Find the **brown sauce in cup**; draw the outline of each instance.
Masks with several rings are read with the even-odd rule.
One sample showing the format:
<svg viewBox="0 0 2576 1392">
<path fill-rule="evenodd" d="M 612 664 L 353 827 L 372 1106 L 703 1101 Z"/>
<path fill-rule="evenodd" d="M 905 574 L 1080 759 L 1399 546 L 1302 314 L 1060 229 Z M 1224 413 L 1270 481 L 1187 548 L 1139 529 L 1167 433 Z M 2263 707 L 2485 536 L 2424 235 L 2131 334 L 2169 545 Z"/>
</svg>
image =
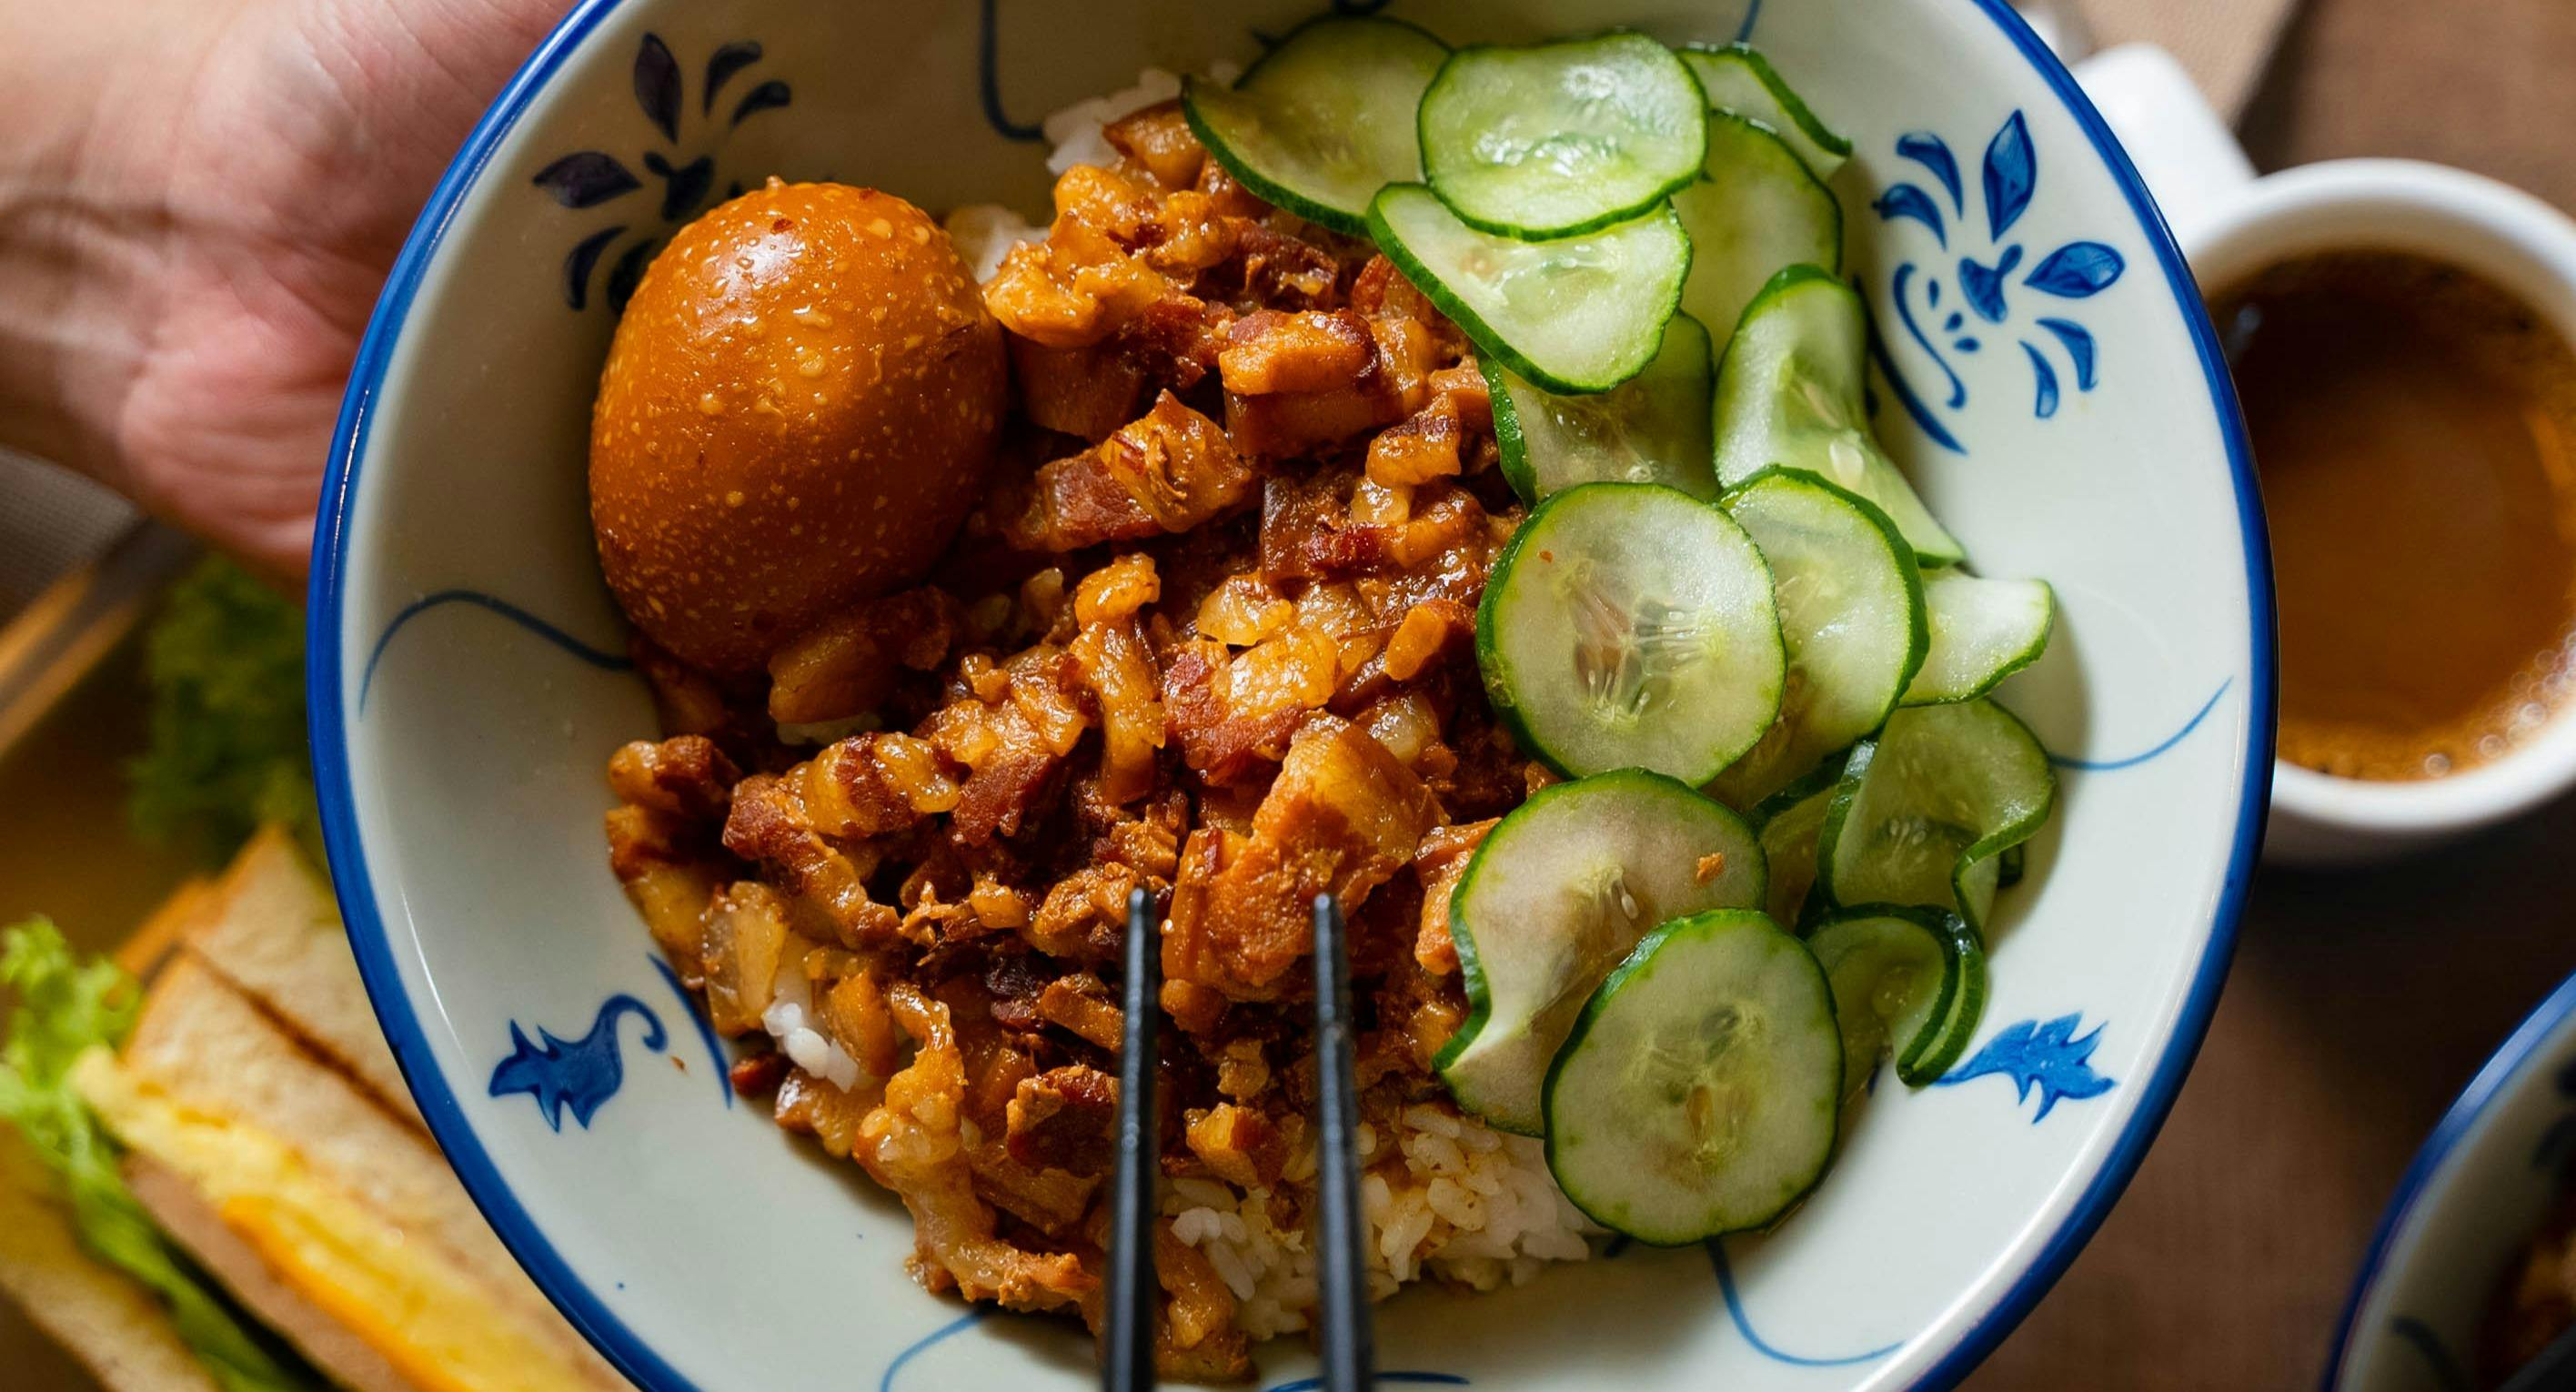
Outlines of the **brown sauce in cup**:
<svg viewBox="0 0 2576 1392">
<path fill-rule="evenodd" d="M 2465 270 L 2408 254 L 2349 250 L 2279 263 L 2211 299 L 2244 406 L 2268 515 L 2278 588 L 2281 644 L 2280 757 L 2329 774 L 2382 781 L 2433 778 L 2495 760 L 2540 728 L 2569 696 L 2576 618 L 2576 352 L 2517 298 Z"/>
</svg>

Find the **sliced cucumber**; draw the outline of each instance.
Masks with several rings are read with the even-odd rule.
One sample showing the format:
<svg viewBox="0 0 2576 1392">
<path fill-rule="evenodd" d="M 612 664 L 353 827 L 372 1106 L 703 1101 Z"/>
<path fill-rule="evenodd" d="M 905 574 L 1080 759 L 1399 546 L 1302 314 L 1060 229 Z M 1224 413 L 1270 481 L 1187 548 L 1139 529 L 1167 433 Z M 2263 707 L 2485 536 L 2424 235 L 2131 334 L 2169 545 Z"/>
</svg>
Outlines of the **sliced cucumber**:
<svg viewBox="0 0 2576 1392">
<path fill-rule="evenodd" d="M 1983 952 L 1958 916 L 1922 908 L 1871 906 L 1838 912 L 1822 921 L 1806 939 L 1832 985 L 1843 1047 L 1843 1096 L 1847 1101 L 1864 1090 L 1881 1057 L 1893 1052 L 1901 1080 L 1920 1087 L 1948 1069 L 1963 1041 L 1952 1038 L 1964 991 L 1974 989 L 1981 1015 L 1983 992 Z M 1921 1069 L 1926 1062 L 1934 1066 L 1928 1077 Z"/>
<path fill-rule="evenodd" d="M 1711 107 L 1757 121 L 1778 131 L 1818 180 L 1830 180 L 1852 154 L 1851 142 L 1822 123 L 1758 50 L 1740 43 L 1720 48 L 1693 46 L 1680 49 L 1680 58 L 1698 80 Z"/>
<path fill-rule="evenodd" d="M 1817 848 L 1823 824 L 1842 775 L 1841 760 L 1833 760 L 1759 805 L 1749 814 L 1764 852 L 1767 884 L 1766 909 L 1776 922 L 1804 931 L 1817 874 Z"/>
<path fill-rule="evenodd" d="M 1368 230 L 1382 251 L 1474 340 L 1480 352 L 1546 390 L 1564 393 L 1602 392 L 1637 375 L 1655 358 L 1675 310 L 1690 258 L 1689 242 L 1668 207 L 1588 234 L 1544 242 L 1526 242 L 1481 232 L 1463 223 L 1423 185 L 1398 183 L 1383 189 L 1369 208 Z"/>
<path fill-rule="evenodd" d="M 1533 239 L 1567 236 L 1631 219 L 1698 174 L 1704 157 L 1705 95 L 1674 53 L 1644 34 L 1613 32 L 1522 47 L 1470 46 L 1452 53 L 1423 95 L 1417 119 L 1427 183 L 1466 223 L 1490 233 Z"/>
<path fill-rule="evenodd" d="M 1502 819 L 1479 846 L 1453 893 L 1449 917 L 1472 1010 L 1435 1063 L 1459 1104 L 1503 1129 L 1536 1136 L 1543 1125 L 1541 1093 L 1547 1069 L 1592 990 L 1647 931 L 1668 918 L 1720 907 L 1755 907 L 1763 900 L 1762 850 L 1740 817 L 1675 780 L 1639 769 L 1624 769 L 1545 788 Z"/>
<path fill-rule="evenodd" d="M 2043 749 L 2022 722 L 1986 698 L 1898 710 L 1876 740 L 1855 747 L 1826 818 L 1818 849 L 1821 883 L 1833 905 L 1910 904 L 1953 910 L 1980 930 L 1990 912 L 2000 873 L 1998 853 L 2029 838 L 2052 810 L 2056 780 Z"/>
<path fill-rule="evenodd" d="M 1188 124 L 1214 158 L 1253 193 L 1288 211 L 1343 233 L 1365 235 L 1367 207 L 1381 188 L 1391 183 L 1420 180 L 1423 173 L 1415 122 L 1422 95 L 1450 52 L 1441 40 L 1409 24 L 1384 18 L 1325 16 L 1300 25 L 1251 67 L 1230 90 L 1193 77 L 1184 82 L 1182 102 Z"/>
<path fill-rule="evenodd" d="M 1602 481 L 1659 482 L 1707 500 L 1717 493 L 1711 458 L 1708 403 L 1714 386 L 1714 354 L 1708 331 L 1690 315 L 1675 314 L 1667 325 L 1658 354 L 1644 371 L 1607 393 L 1560 395 L 1533 385 L 1491 359 L 1479 360 L 1489 389 L 1502 469 L 1519 496 L 1532 503 L 1579 483 Z"/>
<path fill-rule="evenodd" d="M 1523 748 L 1570 777 L 1635 766 L 1703 785 L 1760 739 L 1778 711 L 1786 664 L 1769 571 L 1743 528 L 1715 506 L 1657 484 L 1593 483 L 1565 490 L 1537 505 L 1497 559 L 1478 611 L 1477 654 L 1488 695 Z"/>
<path fill-rule="evenodd" d="M 1751 536 L 1771 568 L 1789 666 L 1779 717 L 1762 741 L 1717 780 L 1712 791 L 1731 806 L 1752 806 L 1810 772 L 1820 761 L 1879 728 L 1924 661 L 1928 639 L 1924 595 L 1911 551 L 1885 514 L 1863 499 L 1810 475 L 1775 470 L 1729 493 L 1723 504 Z"/>
<path fill-rule="evenodd" d="M 1957 964 L 1957 989 L 1950 997 L 1936 1025 L 1918 1038 L 1914 1047 L 1896 1056 L 1896 1071 L 1900 1081 L 1910 1087 L 1922 1088 L 1938 1081 L 1963 1057 L 1981 1022 L 1988 997 L 1988 973 L 1986 953 L 1981 935 L 1957 914 L 1945 914 L 1941 916 L 1943 933 Z"/>
<path fill-rule="evenodd" d="M 1834 272 L 1841 268 L 1843 230 L 1840 204 L 1774 132 L 1738 116 L 1711 114 L 1704 177 L 1672 193 L 1672 204 L 1693 244 L 1693 256 L 1682 299 L 1683 310 L 1721 332 L 1731 332 L 1748 304 L 1777 273 L 1791 265 L 1812 264 Z"/>
<path fill-rule="evenodd" d="M 1715 411 L 1716 464 L 1721 483 L 1732 487 L 1771 467 L 1786 467 L 1815 474 L 1871 501 L 1892 518 L 1924 567 L 1948 565 L 1964 558 L 1959 544 L 1934 518 L 1871 436 L 1862 407 L 1867 314 L 1858 295 L 1822 267 L 1796 266 L 1778 273 L 1747 308 L 1721 365 Z"/>
<path fill-rule="evenodd" d="M 1930 650 L 1903 699 L 1908 706 L 1958 701 L 1985 694 L 2005 677 L 2035 661 L 2045 649 L 2054 621 L 2054 593 L 2046 581 L 1988 579 L 1946 570 L 1924 578 L 1924 597 L 1930 629 Z"/>
<path fill-rule="evenodd" d="M 1829 983 L 1812 953 L 1757 911 L 1718 910 L 1668 923 L 1646 938 L 1592 996 L 1546 1079 L 1545 1110 L 1548 1164 L 1564 1193 L 1597 1222 L 1642 1241 L 1668 1246 L 1763 1226 L 1781 1215 L 1816 1183 L 1831 1157 L 1837 1133 L 1842 1052 Z"/>
</svg>

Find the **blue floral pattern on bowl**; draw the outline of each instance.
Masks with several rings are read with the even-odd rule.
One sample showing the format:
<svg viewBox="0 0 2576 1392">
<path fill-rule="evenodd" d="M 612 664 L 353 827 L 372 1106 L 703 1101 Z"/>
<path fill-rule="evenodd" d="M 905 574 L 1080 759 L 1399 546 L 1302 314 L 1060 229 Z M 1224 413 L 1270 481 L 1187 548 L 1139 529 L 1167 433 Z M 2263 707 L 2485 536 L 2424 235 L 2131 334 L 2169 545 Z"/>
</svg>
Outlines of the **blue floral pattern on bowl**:
<svg viewBox="0 0 2576 1392">
<path fill-rule="evenodd" d="M 2033 1126 L 2044 1120 L 2060 1101 L 2090 1099 L 2111 1091 L 2114 1081 L 2095 1072 L 2089 1061 L 2098 1046 L 2104 1025 L 2078 1036 L 2082 1015 L 2072 1012 L 2043 1023 L 2029 1019 L 2007 1027 L 1986 1042 L 1973 1057 L 1937 1081 L 1936 1086 L 1949 1087 L 1987 1076 L 2002 1076 L 2015 1084 L 2017 1100 L 2027 1100 L 2035 1088 L 2041 1101 L 2032 1118 Z"/>
<path fill-rule="evenodd" d="M 642 150 L 635 161 L 661 185 L 658 206 L 641 220 L 642 231 L 619 252 L 606 277 L 606 300 L 612 311 L 621 310 L 668 234 L 707 207 L 718 176 L 717 153 L 706 149 L 689 158 L 682 147 L 682 126 L 692 123 L 686 99 L 686 79 L 675 53 L 658 33 L 646 32 L 633 59 L 633 96 L 650 130 L 660 136 L 660 145 Z M 580 211 L 611 204 L 646 190 L 645 182 L 616 154 L 591 148 L 560 155 L 537 170 L 530 181 L 567 209 Z M 759 63 L 766 54 L 760 41 L 744 39 L 717 45 L 704 61 L 694 124 L 713 126 L 718 101 L 736 77 Z M 566 253 L 562 285 L 567 305 L 576 312 L 588 307 L 596 266 L 635 224 L 621 222 L 586 234 Z M 794 95 L 788 82 L 770 78 L 750 87 L 732 101 L 716 138 L 718 142 L 756 114 L 790 106 Z M 745 188 L 738 180 L 727 183 L 727 197 L 738 196 Z"/>
<path fill-rule="evenodd" d="M 1966 246 L 1971 224 L 1960 166 L 1948 142 L 1934 132 L 1916 131 L 1897 138 L 1894 153 L 1926 171 L 1948 202 L 1914 181 L 1892 184 L 1870 204 L 1884 223 L 1912 222 L 1928 232 L 1939 252 L 1951 252 L 1954 229 L 1962 242 L 1952 266 L 1956 297 L 1945 311 L 1943 278 L 1908 258 L 1891 275 L 1890 296 L 1899 323 L 1947 384 L 1937 410 L 1881 345 L 1878 360 L 1906 410 L 1932 439 L 1956 453 L 1965 450 L 1941 411 L 1955 412 L 1969 403 L 1969 385 L 1943 348 L 1965 359 L 1984 352 L 1989 329 L 2016 335 L 2031 372 L 2034 416 L 2054 418 L 2063 400 L 2060 373 L 2038 335 L 2053 340 L 2080 392 L 2091 392 L 2099 381 L 2099 347 L 2094 333 L 2072 319 L 2043 313 L 2028 322 L 2037 335 L 2016 329 L 2015 286 L 2059 300 L 2084 301 L 2114 286 L 2127 267 L 2122 253 L 2101 240 L 2074 240 L 2055 247 L 2023 272 L 2029 250 L 2011 237 L 2038 192 L 2040 162 L 2024 112 L 2016 109 L 1986 145 L 1981 168 L 1984 237 L 1979 248 Z"/>
</svg>

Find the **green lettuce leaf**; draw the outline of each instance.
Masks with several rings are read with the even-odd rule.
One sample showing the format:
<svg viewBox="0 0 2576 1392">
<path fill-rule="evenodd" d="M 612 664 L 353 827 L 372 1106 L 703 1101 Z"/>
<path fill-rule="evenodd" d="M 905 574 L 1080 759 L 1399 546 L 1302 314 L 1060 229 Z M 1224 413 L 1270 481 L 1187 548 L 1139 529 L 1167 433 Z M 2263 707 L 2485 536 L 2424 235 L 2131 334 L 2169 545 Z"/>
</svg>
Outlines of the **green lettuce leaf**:
<svg viewBox="0 0 2576 1392">
<path fill-rule="evenodd" d="M 121 1179 L 113 1143 L 74 1089 L 70 1077 L 75 1062 L 90 1048 L 114 1048 L 133 1027 L 141 996 L 134 981 L 108 960 L 79 961 L 52 922 L 40 918 L 0 931 L 0 985 L 15 989 L 19 999 L 0 1050 L 0 1120 L 15 1125 L 59 1178 L 76 1228 L 89 1251 L 156 1293 L 181 1337 L 225 1392 L 320 1392 L 325 1383 L 303 1360 L 248 1318 L 164 1236 Z"/>
<path fill-rule="evenodd" d="M 146 673 L 152 699 L 147 750 L 128 765 L 131 820 L 151 842 L 178 845 L 212 863 L 228 859 L 264 822 L 283 822 L 296 832 L 316 865 L 323 863 L 305 727 L 303 614 L 300 606 L 229 561 L 211 557 L 173 585 L 146 635 Z"/>
</svg>

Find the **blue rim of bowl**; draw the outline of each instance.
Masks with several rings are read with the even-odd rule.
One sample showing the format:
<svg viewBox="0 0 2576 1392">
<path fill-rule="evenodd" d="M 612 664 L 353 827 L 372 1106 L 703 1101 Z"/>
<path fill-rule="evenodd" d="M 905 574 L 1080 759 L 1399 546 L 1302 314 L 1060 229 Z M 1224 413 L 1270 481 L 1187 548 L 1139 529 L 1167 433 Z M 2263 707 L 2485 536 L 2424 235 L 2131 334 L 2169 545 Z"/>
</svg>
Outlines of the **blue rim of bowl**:
<svg viewBox="0 0 2576 1392">
<path fill-rule="evenodd" d="M 308 721 L 326 845 L 349 938 L 376 1011 L 431 1131 L 484 1216 L 548 1298 L 624 1375 L 652 1392 L 696 1392 L 695 1387 L 636 1333 L 575 1273 L 501 1175 L 439 1067 L 410 999 L 382 920 L 355 820 L 354 791 L 346 755 L 341 634 L 350 513 L 373 406 L 419 286 L 462 202 L 538 92 L 623 0 L 583 0 L 538 46 L 476 125 L 434 190 L 393 267 L 360 345 L 336 428 L 317 516 L 308 611 Z M 2236 396 L 2194 277 L 2135 168 L 2068 70 L 2004 0 L 1974 0 L 2052 90 L 2122 189 L 2193 338 L 2226 449 L 2244 547 L 2251 651 L 2244 781 L 2231 852 L 2209 938 L 2172 1033 L 2124 1130 L 2066 1218 L 2012 1283 L 1911 1388 L 1954 1387 L 2027 1315 L 2102 1223 L 2144 1158 L 2200 1048 L 2231 960 L 2246 890 L 2260 852 L 2273 765 L 2272 713 L 2277 681 L 2272 580 L 2266 528 Z"/>
<path fill-rule="evenodd" d="M 2571 975 L 2528 1013 L 2478 1071 L 2436 1125 L 2401 1178 L 2373 1236 L 2337 1324 L 2322 1384 L 2330 1392 L 2342 1386 L 2358 1315 L 2386 1271 L 2388 1259 L 2400 1233 L 2408 1227 L 2433 1180 L 2451 1161 L 2491 1104 L 2511 1092 L 2529 1067 L 2541 1060 L 2541 1048 L 2576 1015 L 2576 975 Z"/>
</svg>

